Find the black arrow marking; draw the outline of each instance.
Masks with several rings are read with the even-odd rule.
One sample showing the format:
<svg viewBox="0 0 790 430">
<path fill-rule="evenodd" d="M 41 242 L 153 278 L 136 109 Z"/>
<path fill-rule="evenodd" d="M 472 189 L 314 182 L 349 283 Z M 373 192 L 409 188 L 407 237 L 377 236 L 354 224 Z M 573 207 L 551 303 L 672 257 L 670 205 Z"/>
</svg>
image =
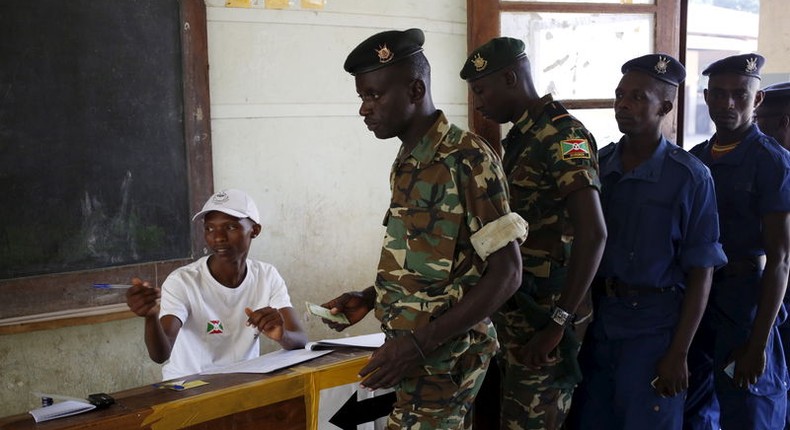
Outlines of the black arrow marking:
<svg viewBox="0 0 790 430">
<path fill-rule="evenodd" d="M 357 392 L 354 392 L 341 408 L 333 416 L 328 422 L 344 430 L 357 430 L 357 425 L 373 421 L 379 418 L 390 414 L 393 409 L 393 405 L 396 400 L 396 394 L 392 392 L 360 401 L 357 400 Z"/>
</svg>

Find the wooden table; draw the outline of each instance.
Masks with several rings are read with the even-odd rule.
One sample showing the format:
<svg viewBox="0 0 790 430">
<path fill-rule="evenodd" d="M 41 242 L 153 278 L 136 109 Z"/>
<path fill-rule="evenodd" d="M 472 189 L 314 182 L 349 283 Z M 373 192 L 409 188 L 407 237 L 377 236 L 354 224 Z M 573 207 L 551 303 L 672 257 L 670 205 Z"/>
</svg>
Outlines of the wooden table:
<svg viewBox="0 0 790 430">
<path fill-rule="evenodd" d="M 181 391 L 157 388 L 150 385 L 111 394 L 117 402 L 108 408 L 36 424 L 31 415 L 23 414 L 0 418 L 0 430 L 32 429 L 50 430 L 75 429 L 158 429 L 162 430 L 181 429 L 228 430 L 263 429 L 292 430 L 317 429 L 320 390 L 358 382 L 357 372 L 367 362 L 370 352 L 356 349 L 334 351 L 329 354 L 295 366 L 268 374 L 223 374 L 194 376 L 209 384 Z"/>
</svg>

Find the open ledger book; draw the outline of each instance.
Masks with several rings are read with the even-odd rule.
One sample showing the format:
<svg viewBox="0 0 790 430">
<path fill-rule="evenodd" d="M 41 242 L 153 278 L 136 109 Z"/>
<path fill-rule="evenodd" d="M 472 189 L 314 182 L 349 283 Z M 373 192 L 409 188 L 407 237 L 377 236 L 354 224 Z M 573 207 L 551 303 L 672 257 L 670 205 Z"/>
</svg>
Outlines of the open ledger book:
<svg viewBox="0 0 790 430">
<path fill-rule="evenodd" d="M 313 350 L 328 350 L 354 347 L 352 348 L 376 349 L 382 346 L 385 340 L 385 336 L 382 332 L 373 334 L 349 337 L 334 339 L 328 339 L 307 343 L 304 349 Z"/>
</svg>

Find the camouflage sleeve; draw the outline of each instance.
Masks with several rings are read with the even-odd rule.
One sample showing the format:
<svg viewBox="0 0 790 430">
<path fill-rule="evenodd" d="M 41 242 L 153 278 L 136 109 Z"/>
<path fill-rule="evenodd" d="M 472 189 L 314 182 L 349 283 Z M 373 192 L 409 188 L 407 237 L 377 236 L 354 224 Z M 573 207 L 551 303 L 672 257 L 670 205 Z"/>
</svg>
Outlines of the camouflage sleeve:
<svg viewBox="0 0 790 430">
<path fill-rule="evenodd" d="M 508 192 L 504 172 L 500 161 L 485 142 L 478 142 L 470 147 L 462 158 L 463 164 L 461 171 L 462 177 L 459 185 L 465 188 L 459 192 L 463 197 L 465 207 L 467 223 L 472 234 L 476 233 L 489 223 L 496 221 L 511 212 L 508 200 Z"/>
<path fill-rule="evenodd" d="M 591 186 L 600 191 L 600 181 L 598 173 L 598 162 L 597 145 L 594 138 L 588 131 L 581 127 L 569 127 L 558 131 L 548 149 L 548 156 L 547 163 L 557 186 L 560 196 L 564 197 L 577 190 Z"/>
<path fill-rule="evenodd" d="M 523 243 L 527 236 L 528 232 L 528 223 L 518 214 L 512 212 L 494 221 L 487 224 L 471 236 L 471 242 L 477 254 L 484 260 L 491 254 L 503 247 L 514 240 Z"/>
</svg>

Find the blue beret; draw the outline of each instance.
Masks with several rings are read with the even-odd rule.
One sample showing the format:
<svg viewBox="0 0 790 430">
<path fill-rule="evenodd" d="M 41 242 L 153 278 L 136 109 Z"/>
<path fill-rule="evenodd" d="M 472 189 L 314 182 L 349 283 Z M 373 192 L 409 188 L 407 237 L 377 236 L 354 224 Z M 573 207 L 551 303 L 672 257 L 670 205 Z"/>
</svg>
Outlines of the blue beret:
<svg viewBox="0 0 790 430">
<path fill-rule="evenodd" d="M 348 56 L 344 64 L 344 69 L 352 75 L 362 74 L 392 65 L 415 54 L 423 51 L 424 35 L 422 30 L 416 28 L 403 31 L 392 30 L 375 34 L 358 45 Z"/>
<path fill-rule="evenodd" d="M 468 81 L 473 81 L 503 68 L 521 59 L 526 57 L 524 41 L 508 37 L 499 37 L 491 40 L 473 51 L 468 57 L 460 73 L 461 78 Z"/>
<path fill-rule="evenodd" d="M 764 99 L 765 102 L 782 101 L 790 101 L 790 82 L 783 82 L 767 86 L 763 90 L 765 96 Z"/>
<path fill-rule="evenodd" d="M 630 71 L 638 71 L 649 75 L 654 78 L 677 87 L 686 78 L 686 71 L 683 65 L 676 59 L 671 56 L 664 54 L 648 54 L 628 61 L 622 65 L 621 72 L 624 74 Z"/>
<path fill-rule="evenodd" d="M 764 57 L 756 53 L 746 54 L 732 56 L 721 59 L 709 65 L 701 74 L 708 76 L 724 73 L 730 73 L 753 77 L 760 79 L 760 71 L 765 61 Z"/>
</svg>

